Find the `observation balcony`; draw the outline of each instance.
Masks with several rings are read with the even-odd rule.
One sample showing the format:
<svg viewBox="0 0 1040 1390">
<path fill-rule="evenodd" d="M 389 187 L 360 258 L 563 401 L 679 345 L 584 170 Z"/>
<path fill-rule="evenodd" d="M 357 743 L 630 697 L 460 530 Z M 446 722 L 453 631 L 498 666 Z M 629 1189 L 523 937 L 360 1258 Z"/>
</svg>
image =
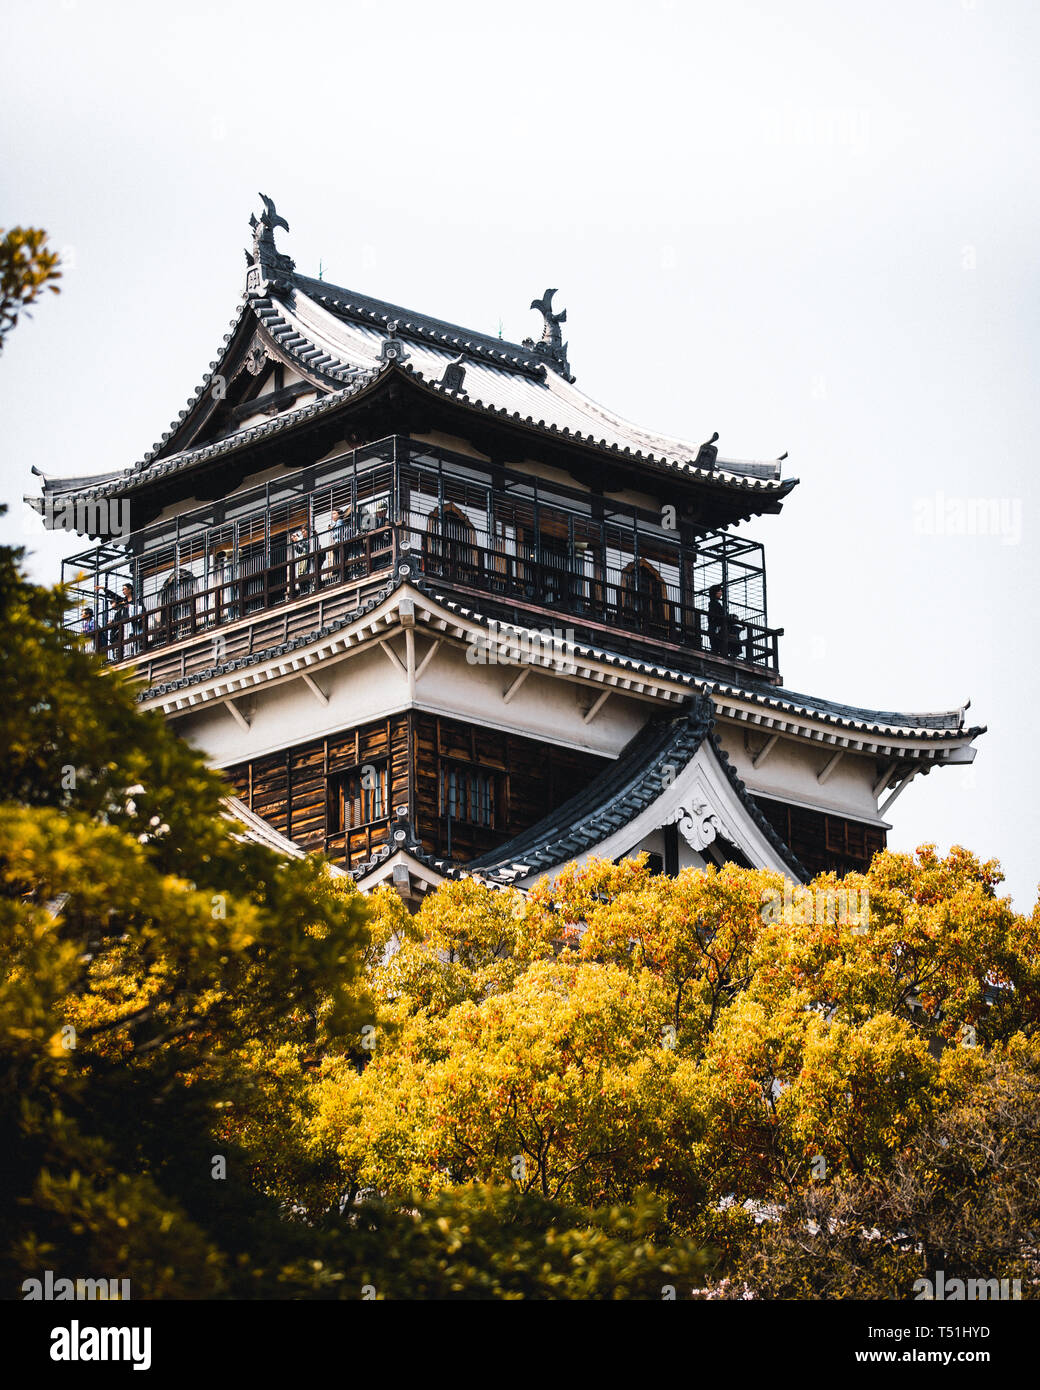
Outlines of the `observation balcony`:
<svg viewBox="0 0 1040 1390">
<path fill-rule="evenodd" d="M 658 514 L 400 436 L 392 436 L 234 493 L 69 558 L 62 567 L 69 600 L 65 625 L 85 635 L 108 661 L 135 665 L 149 685 L 189 674 L 321 628 L 353 611 L 380 588 L 405 556 L 430 590 L 505 622 L 571 634 L 579 641 L 664 665 L 738 681 L 750 677 L 779 683 L 778 629 L 768 626 L 763 546 L 729 532 L 669 529 Z"/>
</svg>

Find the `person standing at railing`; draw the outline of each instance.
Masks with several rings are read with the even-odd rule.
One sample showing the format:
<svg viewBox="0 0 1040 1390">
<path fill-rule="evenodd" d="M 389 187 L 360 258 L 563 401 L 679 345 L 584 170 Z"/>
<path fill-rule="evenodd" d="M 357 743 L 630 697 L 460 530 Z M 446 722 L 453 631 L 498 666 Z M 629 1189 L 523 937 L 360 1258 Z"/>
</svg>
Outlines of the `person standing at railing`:
<svg viewBox="0 0 1040 1390">
<path fill-rule="evenodd" d="M 212 575 L 215 599 L 215 621 L 218 625 L 235 619 L 238 615 L 235 566 L 225 550 L 220 550 L 215 554 Z"/>
<path fill-rule="evenodd" d="M 145 609 L 143 603 L 136 597 L 132 584 L 126 583 L 122 591 L 126 601 L 128 621 L 125 628 L 128 655 L 138 655 L 144 649 L 145 623 Z"/>
<path fill-rule="evenodd" d="M 744 626 L 727 612 L 724 602 L 723 584 L 715 584 L 709 591 L 708 624 L 709 643 L 713 653 L 729 657 L 739 655 L 741 646 L 740 634 Z"/>
<path fill-rule="evenodd" d="M 350 531 L 339 507 L 333 507 L 331 511 L 330 522 L 327 532 L 327 547 L 325 553 L 324 569 L 329 573 L 326 582 L 333 584 L 341 583 L 344 573 L 344 547 Z"/>
<path fill-rule="evenodd" d="M 107 654 L 110 660 L 117 661 L 122 659 L 123 635 L 120 607 L 121 603 L 121 595 L 106 587 L 99 592 L 104 601 L 103 619 L 100 614 L 97 626 L 97 639 L 98 649 L 103 655 Z"/>
<path fill-rule="evenodd" d="M 83 635 L 89 638 L 95 650 L 98 650 L 98 635 L 94 612 L 88 605 L 84 604 L 82 608 L 81 629 Z"/>
<path fill-rule="evenodd" d="M 358 578 L 366 572 L 366 542 L 365 534 L 371 530 L 372 512 L 360 508 L 343 520 L 342 571 L 341 577 L 344 582 Z"/>
<path fill-rule="evenodd" d="M 317 538 L 308 524 L 304 524 L 292 533 L 292 545 L 293 595 L 311 593 L 317 574 L 320 549 Z"/>
<path fill-rule="evenodd" d="M 133 588 L 130 583 L 125 583 L 118 595 L 105 591 L 114 602 L 112 622 L 109 637 L 109 648 L 112 660 L 121 661 L 126 657 L 136 655 L 139 648 L 143 614 L 141 608 L 135 601 Z"/>
</svg>

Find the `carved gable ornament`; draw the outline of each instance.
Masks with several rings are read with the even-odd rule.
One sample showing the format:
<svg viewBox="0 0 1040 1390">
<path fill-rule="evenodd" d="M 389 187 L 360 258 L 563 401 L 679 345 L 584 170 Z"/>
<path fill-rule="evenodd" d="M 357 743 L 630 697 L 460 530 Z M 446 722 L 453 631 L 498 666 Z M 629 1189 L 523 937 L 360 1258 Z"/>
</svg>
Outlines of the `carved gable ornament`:
<svg viewBox="0 0 1040 1390">
<path fill-rule="evenodd" d="M 264 369 L 266 365 L 270 360 L 267 350 L 260 344 L 256 343 L 249 350 L 246 355 L 244 364 L 247 371 L 254 376 L 258 376 Z"/>
<path fill-rule="evenodd" d="M 702 850 L 715 839 L 722 829 L 718 816 L 705 801 L 695 798 L 687 798 L 686 804 L 680 804 L 667 819 L 667 824 L 677 824 L 679 831 L 691 848 L 698 852 Z"/>
</svg>

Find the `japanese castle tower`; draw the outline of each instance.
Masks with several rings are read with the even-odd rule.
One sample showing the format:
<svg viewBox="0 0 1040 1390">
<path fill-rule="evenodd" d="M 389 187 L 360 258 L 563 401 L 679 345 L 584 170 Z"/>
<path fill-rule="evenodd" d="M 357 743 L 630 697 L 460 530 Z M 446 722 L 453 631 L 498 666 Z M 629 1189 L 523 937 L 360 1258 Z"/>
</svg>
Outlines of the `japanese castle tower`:
<svg viewBox="0 0 1040 1390">
<path fill-rule="evenodd" d="M 43 498 L 31 499 L 51 526 L 69 523 L 97 544 L 65 562 L 75 604 L 68 616 L 110 661 L 137 671 L 142 708 L 157 709 L 229 779 L 232 809 L 252 833 L 291 853 L 322 851 L 366 889 L 390 880 L 412 905 L 444 878 L 465 872 L 521 887 L 590 855 L 616 859 L 647 849 L 661 871 L 728 861 L 772 868 L 800 882 L 823 869 L 865 868 L 886 839 L 888 808 L 914 776 L 939 764 L 972 762 L 979 727 L 965 727 L 965 708 L 918 715 L 850 707 L 783 688 L 776 627 L 768 625 L 763 547 L 741 536 L 741 522 L 780 509 L 798 480 L 781 476 L 781 462 L 721 458 L 714 438 L 700 447 L 641 429 L 594 402 L 575 385 L 552 288 L 532 303 L 540 336 L 517 345 L 301 275 L 273 238 L 286 224 L 268 198 L 254 228 L 243 301 L 217 359 L 160 443 L 133 467 L 89 478 L 44 478 Z"/>
</svg>

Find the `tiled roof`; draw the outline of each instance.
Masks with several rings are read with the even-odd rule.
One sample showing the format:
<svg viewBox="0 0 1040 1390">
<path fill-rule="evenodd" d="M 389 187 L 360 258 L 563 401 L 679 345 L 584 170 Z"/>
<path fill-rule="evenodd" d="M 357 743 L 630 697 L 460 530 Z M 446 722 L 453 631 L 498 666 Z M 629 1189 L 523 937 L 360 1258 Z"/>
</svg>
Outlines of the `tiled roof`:
<svg viewBox="0 0 1040 1390">
<path fill-rule="evenodd" d="M 249 303 L 244 295 L 242 301 L 224 336 L 216 359 L 209 364 L 209 368 L 181 411 L 161 437 L 143 457 L 133 466 L 135 470 L 141 470 L 158 454 L 180 425 L 211 388 L 214 376 L 218 371 L 228 347 L 244 321 L 249 317 Z"/>
<path fill-rule="evenodd" d="M 718 701 L 728 696 L 739 700 L 751 699 L 778 711 L 837 725 L 848 730 L 865 733 L 933 737 L 937 740 L 951 737 L 978 736 L 986 731 L 985 726 L 964 727 L 964 718 L 971 701 L 960 708 L 948 711 L 921 713 L 871 710 L 797 693 L 781 687 L 751 684 L 741 688 L 717 682 L 711 688 Z"/>
<path fill-rule="evenodd" d="M 657 678 L 687 685 L 694 692 L 710 695 L 717 708 L 730 700 L 746 701 L 776 712 L 834 725 L 850 732 L 907 737 L 937 743 L 975 738 L 986 731 L 985 726 L 964 727 L 964 708 L 925 715 L 863 709 L 755 683 L 740 687 L 717 682 L 653 662 L 641 660 L 586 643 L 565 643 L 565 652 L 572 661 L 595 660 L 645 678 Z M 408 585 L 467 621 L 488 627 L 491 620 L 479 611 L 441 593 L 420 575 L 394 576 L 362 606 L 327 625 L 268 648 L 146 689 L 137 696 L 140 702 L 200 684 L 229 672 L 257 665 L 303 648 L 345 629 L 379 606 L 398 589 Z M 499 622 L 496 629 L 501 636 L 510 632 L 514 625 Z"/>
<path fill-rule="evenodd" d="M 781 460 L 753 461 L 712 457 L 717 451 L 639 427 L 592 400 L 559 371 L 547 369 L 545 356 L 532 347 L 510 342 L 294 273 L 245 296 L 224 337 L 220 353 L 162 438 L 132 468 L 77 478 L 45 479 L 45 493 L 97 497 L 122 495 L 148 486 L 156 479 L 238 449 L 335 408 L 376 377 L 395 368 L 383 352 L 391 333 L 406 346 L 398 362 L 423 386 L 466 407 L 629 460 L 677 471 L 724 490 L 737 489 L 779 502 L 798 480 L 780 481 Z M 259 326 L 277 350 L 326 396 L 304 408 L 289 408 L 263 424 L 248 426 L 211 443 L 168 452 L 171 443 L 224 371 L 228 351 Z M 444 384 L 446 367 L 456 361 L 465 369 L 458 390 Z"/>
<path fill-rule="evenodd" d="M 514 370 L 524 370 L 539 378 L 547 373 L 545 358 L 534 350 L 384 301 L 301 275 L 292 277 L 306 299 L 320 304 L 347 325 L 370 327 L 382 340 L 388 322 L 396 322 L 398 336 L 445 350 L 452 359 L 461 353 Z"/>
<path fill-rule="evenodd" d="M 286 858 L 303 859 L 309 857 L 309 852 L 278 831 L 267 821 L 253 811 L 237 797 L 231 796 L 222 799 L 224 818 L 237 824 L 241 831 L 240 838 L 272 850 Z M 330 861 L 326 868 L 333 877 L 349 877 L 346 870 Z"/>
<path fill-rule="evenodd" d="M 501 879 L 522 878 L 553 868 L 590 850 L 630 823 L 660 796 L 667 767 L 672 779 L 708 738 L 748 814 L 799 879 L 807 877 L 804 869 L 762 815 L 712 733 L 714 722 L 711 701 L 697 696 L 680 716 L 668 719 L 652 718 L 630 741 L 617 758 L 580 792 L 508 843 L 466 864 L 467 871 Z"/>
<path fill-rule="evenodd" d="M 305 405 L 284 412 L 268 420 L 250 426 L 206 445 L 136 465 L 131 469 L 115 474 L 110 473 L 59 480 L 46 479 L 45 491 L 59 497 L 63 492 L 73 493 L 79 498 L 125 495 L 147 487 L 156 479 L 245 447 L 259 440 L 278 434 L 299 423 L 328 413 L 359 392 L 380 374 L 378 368 L 365 372 L 358 372 L 349 384 Z M 27 497 L 26 502 L 38 506 L 39 499 Z"/>
<path fill-rule="evenodd" d="M 774 491 L 781 471 L 779 459 L 762 462 L 718 459 L 714 470 L 693 467 L 701 446 L 643 429 L 593 401 L 566 378 L 545 368 L 545 360 L 538 352 L 318 281 L 293 277 L 300 290 L 280 312 L 291 318 L 297 331 L 319 349 L 362 366 L 379 364 L 390 324 L 396 324 L 395 336 L 406 342 L 410 369 L 430 384 L 440 383 L 447 365 L 464 355 L 465 375 L 462 391 L 443 390 L 448 394 L 555 433 L 604 447 L 620 454 L 679 466 L 712 477 L 713 473 L 755 481 Z"/>
<path fill-rule="evenodd" d="M 705 469 L 660 455 L 636 453 L 628 447 L 559 425 L 479 398 L 471 400 L 466 393 L 452 392 L 436 381 L 426 381 L 410 362 L 403 369 L 391 364 L 355 370 L 349 384 L 299 408 L 289 409 L 268 420 L 247 427 L 202 446 L 138 464 L 124 472 L 45 481 L 44 492 L 58 498 L 65 492 L 80 498 L 126 495 L 146 488 L 157 479 L 238 450 L 338 408 L 381 376 L 400 369 L 426 389 L 458 400 L 463 407 L 502 418 L 549 434 L 556 438 L 609 453 L 612 457 L 629 459 L 709 482 L 724 491 L 761 497 L 779 502 L 797 485 L 797 478 L 778 481 L 753 476 L 743 477 Z M 26 502 L 40 509 L 42 505 L 39 498 L 26 497 Z"/>
</svg>

